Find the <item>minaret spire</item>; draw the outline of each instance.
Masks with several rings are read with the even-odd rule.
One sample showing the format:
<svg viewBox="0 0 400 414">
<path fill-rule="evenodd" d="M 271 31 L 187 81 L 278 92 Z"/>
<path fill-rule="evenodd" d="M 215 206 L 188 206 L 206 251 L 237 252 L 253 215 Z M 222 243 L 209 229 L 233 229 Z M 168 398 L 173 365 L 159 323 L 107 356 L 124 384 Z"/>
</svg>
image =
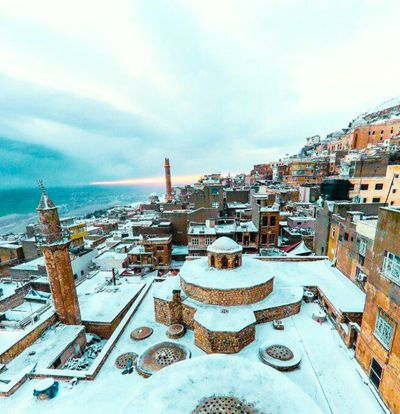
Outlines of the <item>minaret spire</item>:
<svg viewBox="0 0 400 414">
<path fill-rule="evenodd" d="M 39 244 L 44 256 L 51 291 L 55 310 L 60 321 L 65 324 L 74 325 L 79 325 L 81 322 L 81 318 L 79 305 L 69 251 L 69 247 L 70 241 L 64 237 L 61 226 L 57 208 L 48 196 L 42 181 L 38 181 L 39 188 L 42 192 L 41 200 L 37 209 L 40 218 L 41 236 Z"/>
</svg>

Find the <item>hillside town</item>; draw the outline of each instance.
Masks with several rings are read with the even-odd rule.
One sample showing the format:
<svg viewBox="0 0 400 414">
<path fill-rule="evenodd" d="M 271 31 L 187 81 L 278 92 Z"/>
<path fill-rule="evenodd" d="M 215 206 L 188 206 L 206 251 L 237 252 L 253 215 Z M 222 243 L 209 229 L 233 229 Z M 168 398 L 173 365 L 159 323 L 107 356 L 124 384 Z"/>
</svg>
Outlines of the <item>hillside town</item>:
<svg viewBox="0 0 400 414">
<path fill-rule="evenodd" d="M 165 194 L 152 193 L 142 203 L 111 208 L 85 217 L 60 217 L 49 188 L 39 181 L 37 220 L 28 225 L 24 233 L 0 235 L 0 406 L 4 412 L 57 413 L 114 411 L 117 399 L 119 412 L 142 413 L 251 413 L 400 414 L 400 291 L 400 245 L 396 242 L 400 229 L 400 97 L 386 102 L 351 120 L 348 125 L 323 137 L 317 135 L 306 138 L 298 153 L 270 162 L 254 165 L 250 172 L 234 175 L 206 174 L 196 183 L 172 187 L 173 159 L 164 158 Z"/>
</svg>

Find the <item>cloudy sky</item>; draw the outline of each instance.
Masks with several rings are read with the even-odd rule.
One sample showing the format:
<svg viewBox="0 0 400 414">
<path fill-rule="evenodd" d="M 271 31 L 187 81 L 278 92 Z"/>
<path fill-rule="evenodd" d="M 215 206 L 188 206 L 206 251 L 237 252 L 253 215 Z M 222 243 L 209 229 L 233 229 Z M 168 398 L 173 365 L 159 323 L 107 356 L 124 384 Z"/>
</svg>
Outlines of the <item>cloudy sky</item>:
<svg viewBox="0 0 400 414">
<path fill-rule="evenodd" d="M 43 178 L 49 185 L 82 184 L 97 181 L 162 176 L 163 157 L 170 156 L 174 175 L 187 175 L 207 172 L 248 171 L 253 164 L 275 160 L 287 153 L 297 152 L 307 136 L 318 134 L 324 135 L 347 125 L 350 120 L 370 107 L 400 94 L 400 57 L 398 52 L 400 1 L 319 1 L 147 0 L 46 1 L 0 0 L 0 186 L 34 186 L 36 178 Z"/>
</svg>

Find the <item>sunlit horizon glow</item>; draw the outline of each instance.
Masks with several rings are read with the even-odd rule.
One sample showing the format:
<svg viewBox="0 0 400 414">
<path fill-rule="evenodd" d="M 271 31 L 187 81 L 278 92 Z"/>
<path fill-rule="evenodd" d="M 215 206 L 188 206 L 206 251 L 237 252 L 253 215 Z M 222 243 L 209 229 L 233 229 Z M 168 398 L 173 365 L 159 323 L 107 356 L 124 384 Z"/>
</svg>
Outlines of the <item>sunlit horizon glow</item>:
<svg viewBox="0 0 400 414">
<path fill-rule="evenodd" d="M 165 184 L 165 176 L 157 176 L 155 177 L 149 177 L 133 178 L 117 180 L 97 181 L 91 182 L 91 185 L 120 186 L 127 185 L 144 185 Z M 171 176 L 172 184 L 190 184 L 199 180 L 203 176 L 200 174 L 195 175 Z"/>
</svg>

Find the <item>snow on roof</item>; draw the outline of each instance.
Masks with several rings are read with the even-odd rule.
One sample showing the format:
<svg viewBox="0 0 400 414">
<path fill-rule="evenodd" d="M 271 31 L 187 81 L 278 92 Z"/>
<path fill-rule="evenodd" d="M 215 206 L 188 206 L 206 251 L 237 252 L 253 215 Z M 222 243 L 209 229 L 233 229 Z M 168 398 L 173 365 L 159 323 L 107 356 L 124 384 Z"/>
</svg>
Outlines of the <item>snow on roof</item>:
<svg viewBox="0 0 400 414">
<path fill-rule="evenodd" d="M 77 291 L 81 314 L 83 321 L 100 322 L 111 322 L 122 310 L 144 285 L 143 283 L 131 282 L 130 280 L 121 278 L 117 280 L 117 286 L 107 284 L 107 280 L 110 280 L 112 274 L 111 271 L 99 271 L 94 277 L 87 279 L 77 287 Z"/>
<path fill-rule="evenodd" d="M 172 248 L 172 255 L 188 255 L 188 246 L 186 245 L 173 245 Z"/>
<path fill-rule="evenodd" d="M 312 253 L 312 251 L 308 248 L 304 242 L 305 241 L 301 241 L 299 245 L 294 248 L 294 249 L 290 251 L 289 256 L 303 255 Z"/>
<path fill-rule="evenodd" d="M 198 309 L 194 316 L 194 320 L 210 331 L 219 332 L 237 332 L 256 322 L 256 319 L 253 311 L 247 307 L 236 307 L 222 308 L 209 307 Z"/>
<path fill-rule="evenodd" d="M 248 221 L 244 222 L 241 222 L 236 224 L 236 232 L 257 232 L 257 228 L 256 227 L 252 221 Z"/>
<path fill-rule="evenodd" d="M 22 245 L 17 244 L 3 243 L 5 244 L 0 244 L 0 248 L 13 249 L 11 250 L 22 248 Z"/>
<path fill-rule="evenodd" d="M 180 271 L 180 276 L 185 282 L 204 287 L 225 290 L 252 287 L 264 283 L 273 278 L 273 274 L 265 262 L 248 257 L 242 256 L 242 265 L 233 269 L 218 269 L 208 266 L 208 257 L 203 257 L 185 262 Z"/>
<path fill-rule="evenodd" d="M 23 263 L 16 266 L 12 267 L 12 269 L 19 270 L 33 271 L 37 271 L 39 266 L 45 266 L 45 264 L 44 257 L 42 256 L 38 258 L 24 263 Z"/>
<path fill-rule="evenodd" d="M 257 361 L 251 361 L 242 357 L 214 354 L 182 361 L 165 368 L 152 376 L 132 395 L 132 403 L 126 408 L 126 412 L 137 413 L 161 413 L 166 414 L 189 413 L 193 412 L 201 401 L 208 397 L 229 396 L 234 397 L 246 404 L 251 405 L 259 412 L 277 413 L 322 414 L 320 409 L 309 396 L 283 374 Z M 184 393 L 181 397 L 177 399 L 177 389 Z"/>
<path fill-rule="evenodd" d="M 207 251 L 215 253 L 232 253 L 241 252 L 242 250 L 242 246 L 241 246 L 229 237 L 223 236 L 224 237 L 220 237 L 213 242 L 209 247 L 208 245 Z"/>
<path fill-rule="evenodd" d="M 328 260 L 317 260 L 313 261 L 305 260 L 293 262 L 278 259 L 263 262 L 271 275 L 275 275 L 274 284 L 274 289 L 281 287 L 318 286 L 322 292 L 329 300 L 337 310 L 344 312 L 363 312 L 365 300 L 365 293 L 363 292 L 344 275 L 338 270 L 332 267 Z"/>
</svg>

